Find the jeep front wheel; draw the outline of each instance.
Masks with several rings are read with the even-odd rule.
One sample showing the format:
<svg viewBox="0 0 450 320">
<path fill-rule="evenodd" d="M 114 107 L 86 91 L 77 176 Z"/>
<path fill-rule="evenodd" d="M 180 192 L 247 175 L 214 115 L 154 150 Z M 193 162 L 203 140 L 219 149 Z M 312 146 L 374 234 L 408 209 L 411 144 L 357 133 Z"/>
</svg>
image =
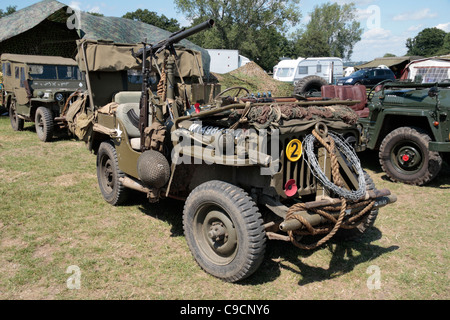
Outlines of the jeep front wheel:
<svg viewBox="0 0 450 320">
<path fill-rule="evenodd" d="M 16 111 L 16 104 L 15 100 L 13 100 L 9 109 L 9 115 L 12 129 L 15 131 L 22 131 L 24 127 L 24 120 L 20 118 L 19 117 Z"/>
<path fill-rule="evenodd" d="M 438 152 L 430 151 L 427 146 L 432 139 L 426 132 L 419 128 L 407 127 L 402 127 L 393 131 L 385 137 L 380 147 L 379 158 L 383 170 L 392 181 L 415 185 L 424 185 L 434 179 L 440 171 L 442 164 L 442 159 Z"/>
<path fill-rule="evenodd" d="M 114 206 L 120 205 L 126 201 L 128 197 L 128 188 L 127 190 L 119 179 L 125 176 L 125 175 L 119 168 L 117 153 L 115 148 L 111 142 L 107 141 L 101 143 L 97 155 L 97 175 L 99 187 L 105 201 Z"/>
<path fill-rule="evenodd" d="M 44 142 L 48 142 L 52 139 L 53 135 L 53 127 L 54 125 L 52 112 L 47 108 L 43 107 L 39 107 L 36 112 L 35 119 L 35 124 L 36 132 L 40 140 Z"/>
<path fill-rule="evenodd" d="M 264 258 L 266 237 L 262 218 L 254 202 L 243 189 L 221 181 L 209 181 L 195 188 L 187 198 L 183 212 L 183 225 L 187 243 L 196 261 L 202 269 L 214 276 L 228 282 L 234 282 L 239 281 L 251 275 L 257 270 Z"/>
</svg>

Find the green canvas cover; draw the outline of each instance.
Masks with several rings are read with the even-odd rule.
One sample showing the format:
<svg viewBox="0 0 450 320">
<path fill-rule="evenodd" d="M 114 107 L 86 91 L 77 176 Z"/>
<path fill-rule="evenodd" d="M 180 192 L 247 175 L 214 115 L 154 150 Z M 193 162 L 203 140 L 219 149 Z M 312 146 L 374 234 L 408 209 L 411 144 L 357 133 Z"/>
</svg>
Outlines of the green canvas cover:
<svg viewBox="0 0 450 320">
<path fill-rule="evenodd" d="M 136 53 L 144 46 L 140 44 L 125 44 L 100 41 L 82 40 L 77 42 L 78 46 L 78 53 L 76 57 L 78 64 L 82 71 L 86 71 L 86 63 L 89 72 L 95 72 L 99 71 L 110 72 L 115 72 L 123 70 L 138 69 L 142 69 L 142 60 L 134 57 L 134 53 Z M 198 51 L 176 46 L 176 50 L 178 58 L 177 63 L 178 67 L 174 70 L 176 76 L 189 77 L 202 77 L 204 74 L 202 64 L 202 54 Z M 168 54 L 168 52 L 161 52 L 156 56 L 161 70 L 164 59 L 164 54 Z M 86 61 L 84 58 L 83 49 L 85 49 Z"/>
<path fill-rule="evenodd" d="M 13 62 L 28 64 L 33 64 L 56 65 L 62 65 L 77 66 L 77 62 L 73 59 L 55 56 L 39 56 L 29 55 L 7 54 L 1 54 L 1 60 L 2 62 L 6 61 Z"/>
</svg>

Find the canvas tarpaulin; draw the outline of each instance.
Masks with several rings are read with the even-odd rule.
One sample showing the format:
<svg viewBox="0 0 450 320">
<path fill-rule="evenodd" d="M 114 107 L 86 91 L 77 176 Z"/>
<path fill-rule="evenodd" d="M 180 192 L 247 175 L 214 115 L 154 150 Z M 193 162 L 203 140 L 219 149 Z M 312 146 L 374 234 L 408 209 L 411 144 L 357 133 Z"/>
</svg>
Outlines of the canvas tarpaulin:
<svg viewBox="0 0 450 320">
<path fill-rule="evenodd" d="M 137 44 L 126 44 L 98 41 L 82 40 L 77 42 L 79 50 L 76 59 L 82 71 L 86 71 L 86 63 L 89 72 L 94 72 L 98 71 L 111 72 L 134 69 L 141 69 L 141 59 L 135 57 L 137 52 L 144 46 Z M 202 57 L 201 52 L 176 46 L 176 50 L 178 58 L 176 62 L 178 67 L 174 71 L 176 76 L 189 77 L 199 77 L 203 76 L 203 70 L 201 61 Z M 164 54 L 168 54 L 168 52 L 160 52 L 157 56 L 160 70 L 164 61 Z M 84 56 L 86 56 L 86 61 L 84 60 Z"/>
</svg>

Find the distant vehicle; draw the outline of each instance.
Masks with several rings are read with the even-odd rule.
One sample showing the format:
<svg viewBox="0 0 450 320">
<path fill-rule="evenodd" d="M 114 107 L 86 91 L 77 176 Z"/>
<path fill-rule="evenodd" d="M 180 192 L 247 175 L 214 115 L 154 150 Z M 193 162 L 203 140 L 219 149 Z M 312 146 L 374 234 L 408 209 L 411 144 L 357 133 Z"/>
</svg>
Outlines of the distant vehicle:
<svg viewBox="0 0 450 320">
<path fill-rule="evenodd" d="M 369 88 L 373 87 L 382 81 L 386 80 L 390 80 L 395 81 L 395 75 L 390 69 L 386 68 L 382 68 L 376 67 L 378 68 L 374 68 L 362 69 L 357 71 L 347 77 L 342 78 L 337 81 L 337 85 L 364 85 Z"/>
<path fill-rule="evenodd" d="M 275 79 L 280 81 L 293 83 L 295 87 L 299 81 L 309 76 L 313 76 L 320 77 L 328 83 L 333 83 L 337 79 L 343 77 L 343 63 L 342 59 L 334 57 L 324 57 L 316 58 L 312 57 L 310 58 L 299 58 L 295 60 L 282 60 L 275 66 L 273 71 Z"/>
<path fill-rule="evenodd" d="M 208 52 L 211 58 L 210 67 L 210 71 L 214 73 L 223 74 L 230 72 L 241 67 L 250 62 L 250 59 L 244 56 L 240 55 L 238 50 L 213 49 L 207 49 Z"/>
<path fill-rule="evenodd" d="M 1 93 L 3 104 L 8 110 L 13 130 L 22 132 L 25 121 L 35 122 L 36 132 L 40 140 L 46 142 L 52 139 L 54 130 L 58 127 L 65 127 L 67 124 L 63 113 L 71 100 L 74 92 L 87 89 L 82 75 L 75 60 L 67 58 L 52 56 L 43 56 L 8 54 L 2 54 L 1 58 L 3 74 L 3 86 Z"/>
</svg>

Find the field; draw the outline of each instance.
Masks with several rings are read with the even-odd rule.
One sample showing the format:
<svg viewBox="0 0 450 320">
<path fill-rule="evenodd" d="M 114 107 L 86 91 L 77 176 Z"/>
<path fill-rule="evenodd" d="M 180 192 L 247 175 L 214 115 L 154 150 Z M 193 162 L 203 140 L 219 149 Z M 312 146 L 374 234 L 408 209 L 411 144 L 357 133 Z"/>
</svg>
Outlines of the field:
<svg viewBox="0 0 450 320">
<path fill-rule="evenodd" d="M 269 242 L 263 265 L 252 277 L 239 284 L 225 283 L 210 276 L 201 270 L 192 258 L 183 235 L 181 220 L 183 203 L 171 200 L 149 205 L 143 195 L 137 193 L 129 204 L 119 207 L 112 207 L 103 200 L 96 180 L 96 159 L 81 142 L 63 135 L 51 143 L 40 143 L 31 124 L 26 124 L 24 132 L 12 132 L 7 116 L 0 118 L 0 299 L 141 299 L 164 300 L 186 299 L 239 300 L 357 299 L 370 300 L 397 299 L 408 300 L 423 299 L 450 300 L 449 244 L 450 180 L 450 168 L 446 164 L 437 180 L 425 187 L 415 187 L 390 182 L 381 170 L 374 152 L 360 154 L 364 168 L 370 173 L 379 189 L 388 188 L 398 196 L 398 202 L 381 210 L 374 227 L 358 241 L 332 242 L 321 248 L 311 251 L 303 251 L 286 242 Z"/>
</svg>

